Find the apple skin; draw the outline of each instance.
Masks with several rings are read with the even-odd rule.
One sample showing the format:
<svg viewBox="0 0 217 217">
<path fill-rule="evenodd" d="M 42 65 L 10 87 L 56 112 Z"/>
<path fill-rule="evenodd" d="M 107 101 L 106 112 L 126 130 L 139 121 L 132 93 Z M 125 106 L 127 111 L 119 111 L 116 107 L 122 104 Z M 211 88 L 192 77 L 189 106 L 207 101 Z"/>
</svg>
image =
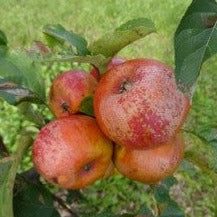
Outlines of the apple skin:
<svg viewBox="0 0 217 217">
<path fill-rule="evenodd" d="M 86 98 L 85 97 L 93 95 L 96 87 L 97 86 L 97 82 L 95 78 L 91 75 L 84 71 L 72 70 L 70 71 L 64 72 L 60 74 L 60 75 L 56 77 L 51 87 L 49 97 L 49 106 L 51 110 L 55 115 L 57 117 L 65 117 L 73 114 L 78 112 L 82 101 Z"/>
<path fill-rule="evenodd" d="M 119 57 L 113 57 L 109 63 L 108 64 L 106 70 L 107 71 L 115 66 L 120 64 L 124 62 L 125 60 Z M 90 74 L 94 77 L 95 77 L 96 80 L 99 81 L 101 77 L 100 78 L 100 73 L 98 69 L 95 67 L 90 71 Z"/>
<path fill-rule="evenodd" d="M 113 147 L 111 142 L 103 135 L 94 119 L 90 117 L 81 115 L 74 115 L 58 119 L 51 122 L 44 127 L 42 129 L 37 136 L 33 146 L 33 159 L 34 165 L 37 170 L 46 180 L 63 188 L 70 189 L 78 189 L 83 188 L 91 184 L 95 181 L 109 175 L 107 174 L 111 171 Z"/>
<path fill-rule="evenodd" d="M 184 153 L 184 140 L 181 134 L 177 134 L 177 135 L 170 143 L 159 146 L 152 149 L 144 150 L 133 149 L 123 146 L 116 146 L 114 157 L 114 162 L 116 167 L 120 173 L 129 178 L 143 183 L 148 184 L 155 183 L 173 174 L 179 165 L 183 157 Z"/>
<path fill-rule="evenodd" d="M 146 149 L 155 147 L 169 142 L 179 130 L 185 120 L 190 107 L 190 99 L 184 95 L 181 91 L 179 91 L 175 82 L 174 74 L 173 70 L 166 65 L 156 60 L 148 59 L 135 59 L 133 60 L 129 60 L 112 68 L 104 74 L 96 89 L 94 97 L 94 110 L 97 121 L 101 129 L 105 135 L 117 144 L 139 149 Z"/>
</svg>

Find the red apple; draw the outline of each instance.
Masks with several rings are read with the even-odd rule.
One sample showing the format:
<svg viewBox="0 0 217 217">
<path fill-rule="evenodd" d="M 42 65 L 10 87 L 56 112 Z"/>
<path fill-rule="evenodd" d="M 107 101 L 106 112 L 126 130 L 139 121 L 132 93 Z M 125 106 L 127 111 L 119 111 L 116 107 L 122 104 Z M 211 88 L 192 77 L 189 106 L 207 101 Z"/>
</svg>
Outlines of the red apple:
<svg viewBox="0 0 217 217">
<path fill-rule="evenodd" d="M 182 135 L 178 133 L 177 137 L 168 143 L 152 149 L 143 149 L 145 150 L 132 149 L 125 146 L 117 146 L 115 150 L 114 161 L 115 165 L 120 173 L 131 179 L 139 181 L 148 184 L 157 182 L 167 177 L 172 175 L 179 165 L 183 157 L 184 151 L 184 141 Z"/>
<path fill-rule="evenodd" d="M 94 109 L 98 124 L 104 133 L 117 144 L 121 145 L 125 145 L 129 147 L 142 149 L 155 147 L 169 142 L 179 130 L 185 119 L 190 107 L 190 100 L 182 92 L 178 90 L 175 80 L 173 70 L 166 65 L 156 60 L 148 59 L 136 59 L 134 60 L 130 60 L 112 68 L 104 74 L 97 87 L 94 97 Z"/>
<path fill-rule="evenodd" d="M 58 76 L 57 76 L 52 85 L 50 90 L 49 105 L 51 110 L 55 115 L 57 117 L 63 117 L 68 116 L 75 113 L 79 111 L 79 108 L 84 98 L 93 95 L 96 87 L 97 83 L 96 79 L 91 75 L 90 74 L 83 71 L 73 70 L 72 71 L 68 71 L 63 73 Z"/>
<path fill-rule="evenodd" d="M 113 57 L 110 62 L 109 62 L 107 66 L 106 71 L 117 65 L 118 65 L 124 62 L 125 60 L 121 58 L 117 57 Z M 91 75 L 94 76 L 97 81 L 101 80 L 100 79 L 100 73 L 99 71 L 95 66 L 90 72 Z"/>
<path fill-rule="evenodd" d="M 34 142 L 33 151 L 33 159 L 34 165 L 38 172 L 47 180 L 52 183 L 57 184 L 62 188 L 73 189 L 77 189 L 82 188 L 107 175 L 111 171 L 112 159 L 112 144 L 102 133 L 97 125 L 96 120 L 88 116 L 76 115 L 55 120 L 46 125 L 40 132 Z"/>
</svg>

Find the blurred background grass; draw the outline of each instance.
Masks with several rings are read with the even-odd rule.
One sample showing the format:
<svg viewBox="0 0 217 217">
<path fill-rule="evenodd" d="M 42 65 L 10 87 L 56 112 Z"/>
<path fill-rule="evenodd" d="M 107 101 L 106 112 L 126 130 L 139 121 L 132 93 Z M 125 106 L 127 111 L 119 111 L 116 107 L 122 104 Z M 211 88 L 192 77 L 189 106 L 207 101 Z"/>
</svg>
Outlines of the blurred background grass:
<svg viewBox="0 0 217 217">
<path fill-rule="evenodd" d="M 42 0 L 0 0 L 0 29 L 4 31 L 8 36 L 9 46 L 15 49 L 22 47 L 26 48 L 31 47 L 33 40 L 42 39 L 42 35 L 41 31 L 43 26 L 48 23 L 53 24 L 60 23 L 65 27 L 81 34 L 90 42 L 130 19 L 140 17 L 146 17 L 152 19 L 156 25 L 157 33 L 152 34 L 144 39 L 138 41 L 122 50 L 118 55 L 128 59 L 139 57 L 149 57 L 158 59 L 174 67 L 173 35 L 180 20 L 191 1 L 187 0 L 178 1 L 170 0 L 161 1 L 155 0 L 125 0 L 121 1 L 115 0 L 54 0 L 50 1 Z M 90 208 L 97 211 L 109 209 L 119 213 L 126 211 L 126 210 L 136 212 L 146 203 L 151 207 L 153 203 L 153 199 L 146 190 L 146 186 L 119 176 L 107 180 L 99 181 L 82 192 L 86 198 L 80 202 L 81 206 L 85 209 Z M 216 184 L 208 176 L 204 174 L 197 168 L 185 162 L 182 165 L 175 175 L 179 181 L 178 185 L 174 187 L 171 193 L 178 203 L 183 206 L 187 217 L 214 217 L 214 206 L 216 202 L 213 193 L 213 189 Z M 217 103 L 217 64 L 216 57 L 206 62 L 203 67 L 201 73 L 193 100 L 193 106 L 187 122 L 186 127 L 193 128 L 197 128 L 208 124 L 217 123 L 217 117 L 216 113 Z M 23 126 L 30 124 L 22 119 L 16 108 L 9 106 L 0 99 L 0 134 L 3 135 L 5 142 L 11 151 L 13 151 L 16 143 L 17 137 Z M 44 68 L 42 69 L 48 89 L 56 74 L 64 70 L 69 69 L 70 64 L 60 64 L 52 67 L 48 70 Z M 30 167 L 30 157 L 25 158 L 23 168 Z"/>
</svg>

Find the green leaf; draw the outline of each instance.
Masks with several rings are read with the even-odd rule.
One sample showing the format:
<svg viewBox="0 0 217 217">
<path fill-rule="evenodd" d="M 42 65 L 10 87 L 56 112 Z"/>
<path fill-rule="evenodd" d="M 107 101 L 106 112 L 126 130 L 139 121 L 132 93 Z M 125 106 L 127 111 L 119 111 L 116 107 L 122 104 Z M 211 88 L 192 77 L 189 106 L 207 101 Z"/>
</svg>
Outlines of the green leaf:
<svg viewBox="0 0 217 217">
<path fill-rule="evenodd" d="M 88 63 L 93 65 L 99 68 L 103 65 L 105 65 L 109 60 L 102 55 L 98 55 L 94 56 L 86 55 L 88 56 L 65 56 L 57 58 L 49 59 L 45 59 L 41 61 L 39 59 L 39 62 L 73 62 L 84 63 Z"/>
<path fill-rule="evenodd" d="M 0 30 L 0 46 L 7 46 L 8 40 L 7 42 L 7 38 L 4 32 Z"/>
<path fill-rule="evenodd" d="M 176 202 L 171 199 L 169 193 L 171 186 L 177 184 L 177 180 L 173 177 L 169 177 L 161 181 L 159 185 L 156 185 L 152 186 L 152 187 L 154 191 L 154 195 L 159 207 L 160 207 L 161 213 L 160 217 L 179 217 L 183 216 L 183 213 L 181 209 Z"/>
<path fill-rule="evenodd" d="M 177 184 L 177 181 L 175 177 L 171 176 L 172 177 L 169 177 L 161 181 L 162 182 L 158 185 L 154 185 L 153 187 L 155 199 L 156 199 L 158 203 L 167 203 L 171 201 L 169 193 L 170 189 L 173 185 Z"/>
<path fill-rule="evenodd" d="M 60 217 L 60 216 L 56 209 L 54 208 L 53 203 L 53 198 L 52 194 L 42 185 L 29 183 L 25 185 L 24 185 L 22 189 L 19 189 L 15 196 L 13 200 L 14 208 L 14 216 L 17 217 L 55 217 Z"/>
<path fill-rule="evenodd" d="M 138 19 L 131 20 L 126 23 L 122 25 L 114 31 L 106 34 L 96 41 L 92 43 L 89 47 L 89 49 L 93 55 L 101 54 L 105 56 L 106 57 L 111 57 L 113 56 L 126 46 L 132 43 L 137 40 L 142 38 L 151 33 L 155 31 L 155 27 L 153 23 L 153 22 L 148 19 L 144 18 L 136 18 Z"/>
<path fill-rule="evenodd" d="M 4 98 L 8 103 L 12 105 L 16 105 L 21 102 L 24 101 L 30 101 L 34 102 L 41 101 L 38 99 L 37 101 L 37 96 L 34 95 L 29 89 L 20 87 L 12 83 L 4 82 L 6 83 L 0 83 L 0 97 Z"/>
<path fill-rule="evenodd" d="M 45 102 L 45 88 L 43 79 L 40 75 L 38 66 L 25 54 L 21 52 L 17 53 L 11 53 L 0 59 L 0 96 L 4 98 L 7 102 L 13 105 L 21 102 L 22 101 L 32 101 L 36 103 L 41 103 Z"/>
<path fill-rule="evenodd" d="M 0 211 L 0 216 L 3 217 L 13 217 L 13 205 L 12 201 L 13 193 L 13 188 L 16 174 L 18 167 L 23 155 L 24 154 L 26 150 L 32 142 L 32 138 L 26 135 L 22 135 L 19 142 L 17 149 L 17 152 L 13 155 L 9 157 L 4 158 L 0 160 L 0 202 L 1 206 Z"/>
<path fill-rule="evenodd" d="M 193 87 L 199 75 L 202 64 L 206 60 L 212 56 L 217 53 L 217 3 L 213 0 L 193 0 L 192 3 L 187 10 L 178 27 L 176 31 L 174 40 L 175 54 L 175 71 L 176 81 L 180 89 L 186 94 L 191 95 L 192 93 Z"/>
<path fill-rule="evenodd" d="M 71 45 L 77 48 L 78 55 L 85 55 L 89 54 L 89 52 L 87 48 L 87 42 L 83 37 L 78 34 L 71 31 L 66 30 L 64 27 L 59 24 L 56 25 L 48 25 L 44 26 L 43 31 L 44 34 L 49 37 L 49 41 L 51 39 L 54 41 L 52 42 L 57 41 L 58 43 L 62 43 L 67 42 Z"/>
<path fill-rule="evenodd" d="M 93 96 L 89 96 L 85 98 L 84 99 L 81 103 L 79 110 L 81 112 L 91 116 L 94 116 L 93 105 Z"/>
<path fill-rule="evenodd" d="M 183 211 L 178 205 L 178 204 L 173 201 L 170 201 L 167 205 L 166 207 L 160 215 L 159 217 L 185 217 L 185 215 Z"/>
</svg>

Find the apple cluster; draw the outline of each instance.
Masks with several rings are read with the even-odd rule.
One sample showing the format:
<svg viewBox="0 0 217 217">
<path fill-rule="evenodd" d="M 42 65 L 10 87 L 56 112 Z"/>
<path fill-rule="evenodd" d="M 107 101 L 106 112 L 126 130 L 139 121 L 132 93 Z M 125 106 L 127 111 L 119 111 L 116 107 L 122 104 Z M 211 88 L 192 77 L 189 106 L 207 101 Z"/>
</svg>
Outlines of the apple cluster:
<svg viewBox="0 0 217 217">
<path fill-rule="evenodd" d="M 120 58 L 113 58 L 109 63 L 105 73 L 101 76 L 96 67 L 88 73 L 83 71 L 73 70 L 62 73 L 56 77 L 50 89 L 49 104 L 51 110 L 57 119 L 52 121 L 42 128 L 35 140 L 33 148 L 33 160 L 36 170 L 47 180 L 63 188 L 72 189 L 84 188 L 99 179 L 107 177 L 114 173 L 115 169 L 128 178 L 148 184 L 157 182 L 173 174 L 181 162 L 184 152 L 184 141 L 180 130 L 190 108 L 190 99 L 181 92 L 177 87 L 173 70 L 165 64 L 153 59 L 142 59 L 124 60 Z M 79 111 L 81 104 L 85 98 L 93 95 L 94 117 L 87 116 Z"/>
</svg>

